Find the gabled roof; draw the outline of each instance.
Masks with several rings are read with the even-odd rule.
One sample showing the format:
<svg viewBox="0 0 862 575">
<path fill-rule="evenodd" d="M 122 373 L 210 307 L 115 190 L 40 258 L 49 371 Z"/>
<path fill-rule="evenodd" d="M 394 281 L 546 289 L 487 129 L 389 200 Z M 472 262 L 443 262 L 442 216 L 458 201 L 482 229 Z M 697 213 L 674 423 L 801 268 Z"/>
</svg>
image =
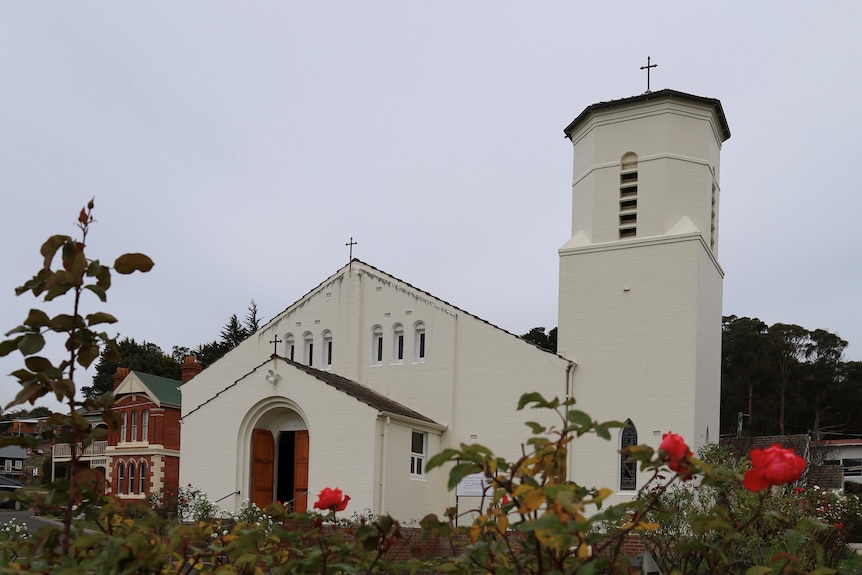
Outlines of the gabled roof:
<svg viewBox="0 0 862 575">
<path fill-rule="evenodd" d="M 569 360 L 558 354 L 535 345 L 504 329 L 490 322 L 460 308 L 389 273 L 362 261 L 354 257 L 349 264 L 343 267 L 277 314 L 268 322 L 257 331 L 262 331 L 278 320 L 286 313 L 310 296 L 332 282 L 336 278 L 345 273 L 357 263 L 367 269 L 363 272 L 368 273 L 372 271 L 384 276 L 390 280 L 399 283 L 421 295 L 434 300 L 458 312 L 471 317 L 495 329 L 505 333 L 521 341 L 526 345 L 532 346 L 541 351 L 555 355 L 562 359 Z"/>
<path fill-rule="evenodd" d="M 322 371 L 290 360 L 274 354 L 271 358 L 260 364 L 231 384 L 213 395 L 205 402 L 186 413 L 182 419 L 197 411 L 224 392 L 236 386 L 248 377 L 267 365 L 276 358 L 297 369 L 304 372 L 343 393 L 350 396 L 380 412 L 421 422 L 443 430 L 444 426 L 425 416 L 359 383 L 327 371 Z"/>
<path fill-rule="evenodd" d="M 0 457 L 6 458 L 25 459 L 27 454 L 26 449 L 18 445 L 10 445 L 8 446 L 0 447 Z"/>
<path fill-rule="evenodd" d="M 135 371 L 130 371 L 114 392 L 116 396 L 125 395 L 131 393 L 146 393 L 158 406 L 167 405 L 179 407 L 181 403 L 181 394 L 179 390 L 180 381 Z"/>
<path fill-rule="evenodd" d="M 279 357 L 288 363 L 338 390 L 379 411 L 428 423 L 436 426 L 443 427 L 433 420 L 359 383 L 328 371 L 323 371 Z"/>
<path fill-rule="evenodd" d="M 19 482 L 4 477 L 0 477 L 0 489 L 5 490 L 21 489 L 25 486 Z"/>
<path fill-rule="evenodd" d="M 597 103 L 589 106 L 565 128 L 564 133 L 567 138 L 571 139 L 573 132 L 590 116 L 597 111 L 628 106 L 644 102 L 672 99 L 682 100 L 712 107 L 719 123 L 720 132 L 724 141 L 730 138 L 731 134 L 721 103 L 718 99 L 698 96 L 669 89 L 666 89 L 654 92 L 646 92 L 636 96 Z"/>
</svg>

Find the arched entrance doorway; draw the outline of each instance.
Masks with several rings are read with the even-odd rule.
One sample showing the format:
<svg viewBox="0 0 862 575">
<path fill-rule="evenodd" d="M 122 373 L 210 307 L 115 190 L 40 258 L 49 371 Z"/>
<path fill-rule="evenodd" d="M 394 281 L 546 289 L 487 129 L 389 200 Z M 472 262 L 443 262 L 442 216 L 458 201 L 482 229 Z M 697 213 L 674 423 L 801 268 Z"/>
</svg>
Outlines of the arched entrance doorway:
<svg viewBox="0 0 862 575">
<path fill-rule="evenodd" d="M 298 511 L 306 511 L 308 506 L 309 436 L 306 424 L 300 414 L 288 407 L 273 406 L 261 415 L 251 431 L 251 449 L 249 497 L 251 501 L 261 508 L 275 501 L 280 501 Z"/>
</svg>

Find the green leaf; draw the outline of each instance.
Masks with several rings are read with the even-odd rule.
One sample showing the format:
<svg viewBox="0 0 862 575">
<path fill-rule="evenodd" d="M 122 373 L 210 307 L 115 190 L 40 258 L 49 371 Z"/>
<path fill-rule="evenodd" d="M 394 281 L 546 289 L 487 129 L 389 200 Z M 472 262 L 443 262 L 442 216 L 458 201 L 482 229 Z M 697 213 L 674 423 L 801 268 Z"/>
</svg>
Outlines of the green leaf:
<svg viewBox="0 0 862 575">
<path fill-rule="evenodd" d="M 87 265 L 84 250 L 84 245 L 79 242 L 69 242 L 63 246 L 63 266 L 71 275 L 74 279 L 77 286 L 82 283 L 81 278 L 83 278 Z"/>
<path fill-rule="evenodd" d="M 464 478 L 475 473 L 481 472 L 481 468 L 477 464 L 470 462 L 463 462 L 455 465 L 450 472 L 448 484 L 448 488 L 451 489 L 455 488 L 460 481 Z"/>
<path fill-rule="evenodd" d="M 91 363 L 99 357 L 100 351 L 99 346 L 95 344 L 91 344 L 82 347 L 79 351 L 77 360 L 79 365 L 85 368 L 89 367 Z"/>
<path fill-rule="evenodd" d="M 107 300 L 106 294 L 106 290 L 102 287 L 98 285 L 87 285 L 83 288 L 89 290 L 95 294 L 102 302 L 106 302 Z"/>
<path fill-rule="evenodd" d="M 34 334 L 30 333 L 22 337 L 18 344 L 18 348 L 23 355 L 31 355 L 41 350 L 45 344 L 45 338 L 40 334 Z"/>
<path fill-rule="evenodd" d="M 118 321 L 113 315 L 103 312 L 95 312 L 97 313 L 90 314 L 86 316 L 87 324 L 91 326 L 101 323 L 115 323 Z"/>
<path fill-rule="evenodd" d="M 36 399 L 45 395 L 48 392 L 38 383 L 30 383 L 23 387 L 16 395 L 13 401 L 8 404 L 3 410 L 7 410 L 11 407 L 22 404 L 26 402 L 35 403 Z"/>
<path fill-rule="evenodd" d="M 611 435 L 608 429 L 604 424 L 600 424 L 595 427 L 595 432 L 597 436 L 603 439 L 607 440 L 611 440 Z"/>
<path fill-rule="evenodd" d="M 59 314 L 51 319 L 49 325 L 51 329 L 56 332 L 67 332 L 76 327 L 81 327 L 83 324 L 83 320 L 78 316 L 76 326 L 76 319 L 74 316 L 67 314 Z"/>
<path fill-rule="evenodd" d="M 24 336 L 20 336 L 13 339 L 5 340 L 0 343 L 0 357 L 6 356 L 13 351 L 17 350 L 19 346 L 20 341 Z"/>
<path fill-rule="evenodd" d="M 570 410 L 567 415 L 568 421 L 576 425 L 583 427 L 588 427 L 592 424 L 592 420 L 590 416 L 584 412 L 579 410 Z"/>
<path fill-rule="evenodd" d="M 49 323 L 49 317 L 44 311 L 37 309 L 31 309 L 28 314 L 27 318 L 25 319 L 24 324 L 31 327 L 38 327 L 47 326 Z"/>
<path fill-rule="evenodd" d="M 124 275 L 133 273 L 135 271 L 147 272 L 151 270 L 154 264 L 152 260 L 146 255 L 138 253 L 128 253 L 120 256 L 115 260 L 114 269 L 119 273 Z"/>
<path fill-rule="evenodd" d="M 43 265 L 44 269 L 50 269 L 52 261 L 58 249 L 68 242 L 72 242 L 71 237 L 62 235 L 54 235 L 44 242 L 39 252 L 44 256 L 44 261 Z"/>
<path fill-rule="evenodd" d="M 524 423 L 531 429 L 532 434 L 541 434 L 546 432 L 546 427 L 536 422 L 529 421 Z"/>
<path fill-rule="evenodd" d="M 547 407 L 549 404 L 543 397 L 540 393 L 536 392 L 530 392 L 522 395 L 519 399 L 517 409 L 521 410 L 529 404 L 533 403 L 537 404 L 532 407 Z"/>
<path fill-rule="evenodd" d="M 45 372 L 54 371 L 55 369 L 51 362 L 46 358 L 39 356 L 32 356 L 25 359 L 25 365 L 27 369 L 35 373 L 38 372 Z"/>
</svg>

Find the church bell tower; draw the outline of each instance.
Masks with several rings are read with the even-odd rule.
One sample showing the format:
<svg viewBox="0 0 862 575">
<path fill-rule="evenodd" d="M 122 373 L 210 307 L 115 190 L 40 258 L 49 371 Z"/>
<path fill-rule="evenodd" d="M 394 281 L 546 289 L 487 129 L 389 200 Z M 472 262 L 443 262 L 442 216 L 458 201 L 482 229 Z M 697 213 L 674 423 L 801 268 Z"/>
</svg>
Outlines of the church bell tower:
<svg viewBox="0 0 862 575">
<path fill-rule="evenodd" d="M 615 433 L 612 445 L 599 439 L 574 442 L 571 467 L 575 479 L 586 486 L 611 487 L 622 496 L 633 495 L 644 481 L 615 451 L 632 440 L 657 447 L 664 432 L 680 433 L 693 449 L 719 438 L 719 421 L 722 293 L 723 271 L 718 261 L 719 163 L 721 145 L 731 136 L 720 101 L 667 89 L 589 106 L 564 130 L 574 149 L 571 238 L 559 249 L 560 269 L 558 352 L 577 363 L 570 388 L 580 408 L 599 420 L 631 421 L 631 431 Z M 616 472 L 616 485 L 606 485 Z"/>
</svg>

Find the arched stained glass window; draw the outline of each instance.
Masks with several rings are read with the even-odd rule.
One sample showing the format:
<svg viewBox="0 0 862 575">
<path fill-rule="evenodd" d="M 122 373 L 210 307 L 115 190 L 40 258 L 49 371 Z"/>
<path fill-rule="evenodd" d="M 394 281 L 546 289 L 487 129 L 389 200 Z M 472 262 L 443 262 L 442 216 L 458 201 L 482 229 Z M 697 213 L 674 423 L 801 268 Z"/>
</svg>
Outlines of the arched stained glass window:
<svg viewBox="0 0 862 575">
<path fill-rule="evenodd" d="M 624 453 L 620 453 L 620 491 L 631 491 L 636 490 L 637 479 L 637 474 L 636 461 Z M 626 427 L 620 432 L 620 449 L 621 451 L 638 443 L 636 428 L 631 420 L 627 419 L 625 423 Z"/>
</svg>

